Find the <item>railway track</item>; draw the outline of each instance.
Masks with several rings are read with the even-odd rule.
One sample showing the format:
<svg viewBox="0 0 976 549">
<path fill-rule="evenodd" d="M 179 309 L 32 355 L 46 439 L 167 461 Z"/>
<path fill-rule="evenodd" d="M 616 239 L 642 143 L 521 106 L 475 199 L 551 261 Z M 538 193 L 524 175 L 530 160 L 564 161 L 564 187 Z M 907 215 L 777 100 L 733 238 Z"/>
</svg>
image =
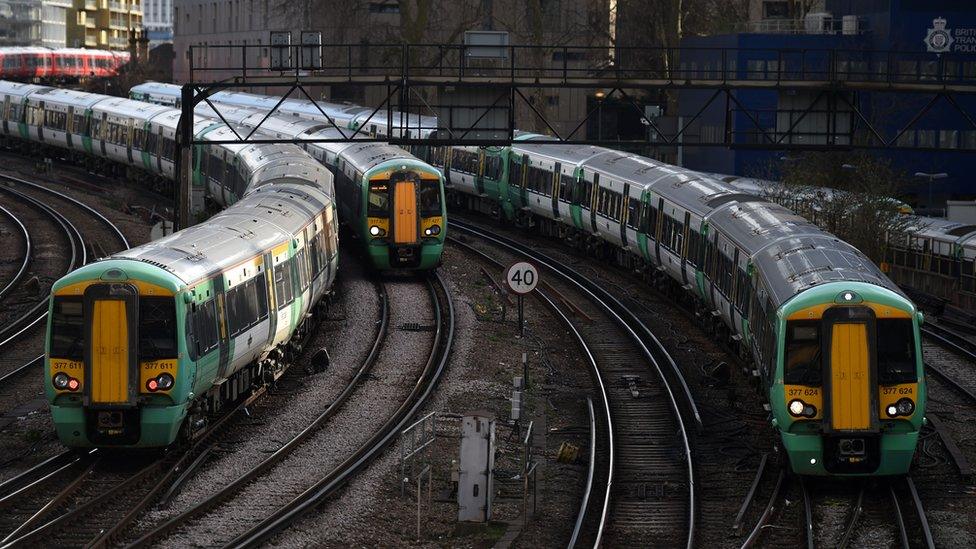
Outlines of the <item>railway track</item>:
<svg viewBox="0 0 976 549">
<path fill-rule="evenodd" d="M 799 544 L 810 548 L 823 547 L 897 546 L 907 548 L 920 546 L 935 548 L 925 509 L 911 476 L 883 480 L 873 483 L 858 481 L 841 485 L 829 481 L 824 485 L 811 488 L 809 480 L 789 475 L 783 468 L 767 476 L 772 490 L 753 527 L 741 545 L 743 549 L 751 547 L 795 547 Z M 750 493 L 742 508 L 747 509 L 756 493 Z M 757 474 L 757 481 L 765 474 L 761 469 Z M 846 500 L 846 505 L 837 499 Z"/>
<path fill-rule="evenodd" d="M 81 234 L 72 222 L 55 208 L 43 201 L 9 186 L 0 185 L 0 192 L 11 197 L 48 220 L 49 224 L 57 228 L 57 232 L 63 237 L 68 251 L 67 260 L 61 268 L 52 273 L 38 273 L 53 280 L 84 264 L 87 260 L 86 246 Z M 37 287 L 23 290 L 24 298 L 28 303 L 16 317 L 9 319 L 0 330 L 0 350 L 9 346 L 29 330 L 40 324 L 46 317 L 47 291 L 49 284 L 44 285 L 39 280 Z M 32 299 L 28 296 L 32 294 L 37 295 Z M 11 299 L 10 291 L 7 300 Z M 50 263 L 60 263 L 54 260 Z"/>
<path fill-rule="evenodd" d="M 7 310 L 22 308 L 3 322 L 0 336 L 0 428 L 36 411 L 46 409 L 46 403 L 36 382 L 32 383 L 24 374 L 36 370 L 43 362 L 43 338 L 50 288 L 54 281 L 72 270 L 97 257 L 129 247 L 128 240 L 117 226 L 95 209 L 67 195 L 26 179 L 0 174 L 0 194 L 10 197 L 9 210 L 21 220 L 25 232 L 22 238 L 28 243 L 18 276 L 8 286 L 5 296 L 0 302 Z"/>
<path fill-rule="evenodd" d="M 131 546 L 147 546 L 162 539 L 236 495 L 248 484 L 255 481 L 289 456 L 315 433 L 328 423 L 350 399 L 355 391 L 368 377 L 379 355 L 388 334 L 390 317 L 389 299 L 385 285 L 375 280 L 380 306 L 379 317 L 376 323 L 376 330 L 372 345 L 359 367 L 338 396 L 306 427 L 271 454 L 236 479 L 203 500 L 195 504 L 187 510 L 161 523 L 139 532 L 129 534 L 127 540 Z"/>
<path fill-rule="evenodd" d="M 600 481 L 589 485 L 601 487 L 598 494 L 587 492 L 582 500 L 589 506 L 581 509 L 572 540 L 613 545 L 645 544 L 694 546 L 695 536 L 696 486 L 687 415 L 691 423 L 701 427 L 697 408 L 674 362 L 664 347 L 635 315 L 601 287 L 572 269 L 534 250 L 510 240 L 483 232 L 475 226 L 453 220 L 451 228 L 478 239 L 510 255 L 531 260 L 556 275 L 539 295 L 575 335 L 591 366 L 599 400 L 601 434 L 598 443 L 603 464 L 597 468 Z M 454 239 L 453 243 L 466 247 L 498 267 L 504 264 L 480 249 Z M 563 309 L 594 322 L 571 321 Z"/>
<path fill-rule="evenodd" d="M 85 467 L 58 490 L 48 490 L 32 502 L 17 498 L 18 503 L 24 507 L 14 517 L 9 516 L 4 520 L 28 518 L 17 523 L 12 531 L 7 531 L 0 547 L 20 547 L 31 545 L 102 547 L 112 543 L 134 519 L 160 496 L 181 474 L 191 467 L 200 455 L 208 451 L 233 419 L 240 417 L 249 405 L 265 393 L 263 388 L 243 400 L 208 427 L 206 432 L 182 448 L 173 448 L 159 456 L 149 455 L 107 454 L 103 451 L 90 453 L 80 459 Z"/>
<path fill-rule="evenodd" d="M 4 298 L 18 283 L 22 281 L 26 273 L 32 257 L 32 240 L 30 234 L 22 220 L 15 213 L 0 205 L 0 214 L 7 218 L 22 243 L 23 249 L 21 260 L 17 268 L 0 290 L 0 303 L 2 303 Z"/>
<path fill-rule="evenodd" d="M 324 502 L 332 497 L 356 475 L 382 454 L 382 452 L 423 408 L 431 397 L 449 362 L 455 331 L 455 310 L 450 290 L 439 274 L 434 274 L 426 282 L 431 299 L 434 315 L 433 339 L 428 359 L 410 392 L 400 405 L 371 437 L 340 464 L 315 480 L 313 484 L 259 522 L 223 545 L 230 547 L 251 547 L 258 546 L 301 518 L 311 513 Z"/>
<path fill-rule="evenodd" d="M 308 451 L 311 437 L 336 420 L 338 415 L 353 413 L 350 402 L 358 402 L 356 394 L 365 390 L 360 388 L 376 375 L 375 368 L 392 354 L 404 358 L 391 347 L 402 345 L 404 334 L 402 326 L 395 331 L 391 330 L 391 302 L 399 302 L 388 297 L 385 285 L 378 286 L 381 309 L 375 336 L 368 353 L 343 390 L 313 422 L 256 465 L 201 500 L 192 503 L 190 507 L 158 523 L 129 534 L 122 543 L 132 547 L 150 546 L 175 537 L 179 539 L 200 525 L 199 521 L 220 520 L 219 516 L 209 517 L 209 513 L 224 513 L 235 505 L 252 483 L 259 488 L 262 482 L 276 486 L 274 496 L 247 511 L 252 528 L 242 531 L 232 528 L 218 534 L 207 544 L 239 546 L 256 543 L 277 533 L 331 496 L 357 473 L 370 463 L 427 401 L 445 368 L 453 344 L 454 324 L 454 306 L 447 289 L 439 275 L 417 288 L 429 294 L 434 318 L 434 332 L 418 331 L 431 342 L 427 354 L 416 368 L 418 375 L 412 390 L 402 403 L 352 455 L 347 456 L 341 447 L 334 467 L 321 469 L 327 473 L 318 478 L 308 479 L 307 462 L 302 469 L 303 483 L 296 484 L 283 480 L 294 465 L 289 458 L 301 461 L 300 450 Z M 390 338 L 392 331 L 400 340 Z"/>
</svg>

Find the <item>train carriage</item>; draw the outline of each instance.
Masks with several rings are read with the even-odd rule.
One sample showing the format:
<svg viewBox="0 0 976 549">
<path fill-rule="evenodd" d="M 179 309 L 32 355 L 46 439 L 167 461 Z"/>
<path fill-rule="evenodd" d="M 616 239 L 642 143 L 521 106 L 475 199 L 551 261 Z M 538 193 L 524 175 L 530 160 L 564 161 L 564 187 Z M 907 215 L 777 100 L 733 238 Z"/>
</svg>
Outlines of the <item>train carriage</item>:
<svg viewBox="0 0 976 549">
<path fill-rule="evenodd" d="M 382 143 L 358 142 L 309 143 L 301 145 L 333 173 L 339 199 L 339 210 L 342 222 L 352 230 L 373 266 L 379 270 L 398 269 L 428 270 L 439 265 L 445 237 L 446 209 L 441 173 L 402 149 Z M 329 139 L 342 140 L 340 130 L 319 120 L 278 114 L 267 116 L 265 112 L 256 108 L 221 103 L 222 93 L 216 94 L 212 103 L 220 106 L 220 116 L 228 122 L 246 128 L 238 135 L 245 135 L 259 126 L 262 133 L 273 138 L 302 140 Z M 176 99 L 180 92 L 179 87 L 163 84 L 139 87 L 138 94 Z M 221 140 L 234 138 L 232 130 L 224 126 L 203 134 L 205 139 Z M 213 117 L 217 115 L 209 105 L 203 104 L 197 107 L 197 113 Z M 226 198 L 227 188 L 219 189 L 215 181 L 211 181 L 211 193 L 222 193 Z M 263 106 L 270 100 L 256 101 L 257 96 L 245 94 L 247 100 Z M 209 161 L 226 166 L 228 161 L 211 155 Z M 228 155 L 234 146 L 223 149 Z"/>
<path fill-rule="evenodd" d="M 108 446 L 156 447 L 171 444 L 183 430 L 194 431 L 226 401 L 235 399 L 256 381 L 280 375 L 283 343 L 301 329 L 311 306 L 330 287 L 335 275 L 337 256 L 331 187 L 322 179 L 314 184 L 299 178 L 282 178 L 249 194 L 238 205 L 197 226 L 78 269 L 53 285 L 49 329 L 47 394 L 52 403 L 52 415 L 61 441 L 71 447 Z M 305 248 L 304 234 L 312 234 L 312 246 Z"/>
</svg>

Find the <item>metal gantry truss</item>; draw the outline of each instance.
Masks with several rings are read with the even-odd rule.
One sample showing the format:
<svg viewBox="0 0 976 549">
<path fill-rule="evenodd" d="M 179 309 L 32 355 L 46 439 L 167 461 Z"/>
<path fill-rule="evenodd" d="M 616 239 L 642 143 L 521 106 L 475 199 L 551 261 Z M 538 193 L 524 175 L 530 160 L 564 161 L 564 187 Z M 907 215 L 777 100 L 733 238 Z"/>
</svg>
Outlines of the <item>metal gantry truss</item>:
<svg viewBox="0 0 976 549">
<path fill-rule="evenodd" d="M 611 147 L 660 146 L 724 147 L 787 150 L 829 150 L 870 149 L 957 150 L 902 145 L 900 138 L 922 120 L 941 100 L 947 103 L 971 129 L 976 130 L 976 122 L 958 98 L 976 94 L 976 55 L 825 49 L 644 48 L 551 46 L 502 46 L 498 57 L 488 59 L 473 54 L 473 47 L 457 44 L 287 44 L 191 46 L 188 53 L 190 82 L 182 87 L 182 121 L 191 120 L 194 107 L 205 101 L 225 123 L 220 105 L 209 100 L 214 92 L 237 89 L 288 90 L 259 125 L 242 134 L 232 124 L 233 140 L 203 141 L 194 138 L 191 124 L 181 123 L 178 140 L 182 192 L 188 192 L 194 144 L 296 143 L 300 140 L 259 137 L 260 127 L 290 97 L 314 102 L 322 116 L 340 130 L 336 138 L 301 140 L 307 142 L 383 141 L 399 145 L 455 145 L 496 146 L 510 144 L 516 135 L 516 109 L 527 109 L 551 135 L 535 143 L 593 144 Z M 309 88 L 336 85 L 383 89 L 382 98 L 358 129 L 344 128 L 316 103 Z M 540 88 L 600 90 L 599 98 L 571 130 L 563 134 L 531 98 Z M 441 116 L 435 128 L 409 127 L 412 119 L 402 113 L 436 116 L 446 105 L 426 101 L 423 91 L 465 90 L 491 96 L 490 104 L 465 106 L 481 113 L 458 122 L 451 116 Z M 585 129 L 611 99 L 630 108 L 649 130 L 639 139 L 605 139 L 586 137 Z M 927 99 L 895 133 L 887 136 L 858 96 L 868 92 L 874 97 L 890 93 L 913 100 Z M 683 90 L 712 91 L 694 99 L 682 94 L 683 109 L 697 99 L 695 113 L 669 131 L 642 109 L 640 94 L 674 93 Z M 764 113 L 746 105 L 739 92 L 749 90 L 805 92 L 815 98 L 802 108 L 774 110 Z M 689 130 L 711 109 L 724 108 L 724 122 L 719 139 L 691 139 Z M 385 136 L 366 134 L 370 121 L 400 124 L 402 130 Z M 802 126 L 814 116 L 829 121 L 826 131 L 805 131 Z M 762 115 L 789 116 L 784 128 L 762 123 Z M 484 126 L 487 119 L 504 120 L 502 126 Z M 435 130 L 427 138 L 420 137 L 421 130 Z M 229 60 L 228 64 L 211 63 L 212 58 Z M 181 207 L 181 219 L 189 219 L 189 212 Z M 274 63 L 255 63 L 253 59 L 269 59 Z M 203 72 L 213 81 L 196 79 Z"/>
</svg>

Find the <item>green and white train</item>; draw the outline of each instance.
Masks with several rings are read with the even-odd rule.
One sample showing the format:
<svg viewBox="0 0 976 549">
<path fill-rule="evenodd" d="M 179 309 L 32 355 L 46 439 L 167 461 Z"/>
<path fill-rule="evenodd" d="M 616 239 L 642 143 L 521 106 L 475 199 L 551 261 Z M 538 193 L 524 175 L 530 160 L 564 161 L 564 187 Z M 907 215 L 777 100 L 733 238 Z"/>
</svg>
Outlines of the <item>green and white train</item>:
<svg viewBox="0 0 976 549">
<path fill-rule="evenodd" d="M 203 223 L 77 269 L 54 284 L 49 309 L 44 386 L 59 439 L 68 447 L 162 447 L 201 428 L 225 404 L 282 375 L 288 355 L 299 347 L 318 303 L 332 288 L 338 261 L 338 227 L 332 174 L 299 146 L 250 144 L 202 146 L 195 171 L 196 185 L 207 186 L 215 203 L 230 206 Z M 71 155 L 90 156 L 165 179 L 173 177 L 174 139 L 179 110 L 125 99 L 1 81 L 3 139 L 58 149 Z M 195 117 L 194 132 L 199 139 L 224 140 L 231 129 L 204 117 Z"/>
<path fill-rule="evenodd" d="M 288 110 L 267 116 L 267 109 L 273 108 L 278 98 L 226 91 L 209 97 L 211 104 L 218 105 L 223 120 L 251 129 L 258 128 L 268 138 L 293 139 L 331 171 L 335 178 L 340 221 L 358 241 L 373 267 L 378 270 L 425 271 L 439 266 L 446 234 L 447 217 L 444 192 L 444 180 L 441 172 L 401 148 L 377 142 L 338 142 L 344 135 L 352 136 L 364 109 L 352 107 L 327 107 L 331 120 L 318 121 L 296 116 Z M 176 85 L 151 82 L 133 87 L 129 97 L 167 105 L 178 105 L 182 89 Z M 219 116 L 205 102 L 196 107 L 196 113 L 215 119 Z M 307 141 L 337 139 L 336 142 L 315 143 Z M 337 129 L 331 122 L 346 126 L 344 130 Z"/>
</svg>

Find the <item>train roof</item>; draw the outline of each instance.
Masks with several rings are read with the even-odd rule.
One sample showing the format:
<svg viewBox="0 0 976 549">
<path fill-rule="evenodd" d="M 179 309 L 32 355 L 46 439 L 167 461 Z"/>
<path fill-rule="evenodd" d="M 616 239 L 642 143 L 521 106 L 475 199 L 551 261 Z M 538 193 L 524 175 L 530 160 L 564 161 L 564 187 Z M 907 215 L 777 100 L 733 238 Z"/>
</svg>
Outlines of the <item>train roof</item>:
<svg viewBox="0 0 976 549">
<path fill-rule="evenodd" d="M 260 252 L 290 239 L 332 202 L 324 190 L 313 187 L 284 184 L 261 187 L 237 202 L 233 208 L 216 214 L 207 221 L 147 244 L 112 255 L 112 259 L 132 259 L 152 264 L 177 276 L 186 284 L 191 284 L 239 264 Z"/>
<path fill-rule="evenodd" d="M 171 107 L 136 101 L 120 97 L 110 97 L 102 101 L 97 102 L 92 106 L 93 110 L 103 111 L 108 114 L 112 115 L 136 118 L 147 120 L 162 113 L 173 110 Z"/>
<path fill-rule="evenodd" d="M 104 100 L 114 99 L 112 96 L 83 92 L 75 90 L 56 88 L 43 89 L 32 94 L 30 99 L 35 99 L 47 102 L 54 102 L 66 105 L 88 108 Z"/>
<path fill-rule="evenodd" d="M 783 238 L 763 248 L 751 260 L 764 275 L 764 282 L 771 293 L 770 298 L 776 309 L 797 294 L 812 287 L 831 282 L 863 282 L 888 289 L 904 297 L 904 293 L 880 271 L 876 265 L 856 249 L 845 242 L 826 233 Z"/>
<path fill-rule="evenodd" d="M 614 152 L 604 148 L 593 146 L 572 146 L 556 144 L 532 144 L 531 141 L 521 141 L 513 143 L 512 150 L 532 155 L 538 155 L 547 157 L 565 164 L 579 165 L 599 155 Z"/>
<path fill-rule="evenodd" d="M 779 239 L 801 235 L 818 235 L 823 234 L 821 229 L 801 216 L 780 205 L 756 198 L 739 195 L 727 195 L 730 199 L 727 207 L 718 208 L 707 217 L 708 223 L 718 228 L 721 234 L 731 239 L 737 246 L 751 257 L 768 245 Z"/>
<path fill-rule="evenodd" d="M 19 54 L 51 54 L 54 50 L 43 47 L 22 47 L 6 47 L 0 48 L 0 55 Z"/>
<path fill-rule="evenodd" d="M 11 95 L 21 97 L 43 90 L 48 90 L 52 89 L 51 87 L 3 80 L 0 80 L 0 94 L 7 95 Z"/>
</svg>

